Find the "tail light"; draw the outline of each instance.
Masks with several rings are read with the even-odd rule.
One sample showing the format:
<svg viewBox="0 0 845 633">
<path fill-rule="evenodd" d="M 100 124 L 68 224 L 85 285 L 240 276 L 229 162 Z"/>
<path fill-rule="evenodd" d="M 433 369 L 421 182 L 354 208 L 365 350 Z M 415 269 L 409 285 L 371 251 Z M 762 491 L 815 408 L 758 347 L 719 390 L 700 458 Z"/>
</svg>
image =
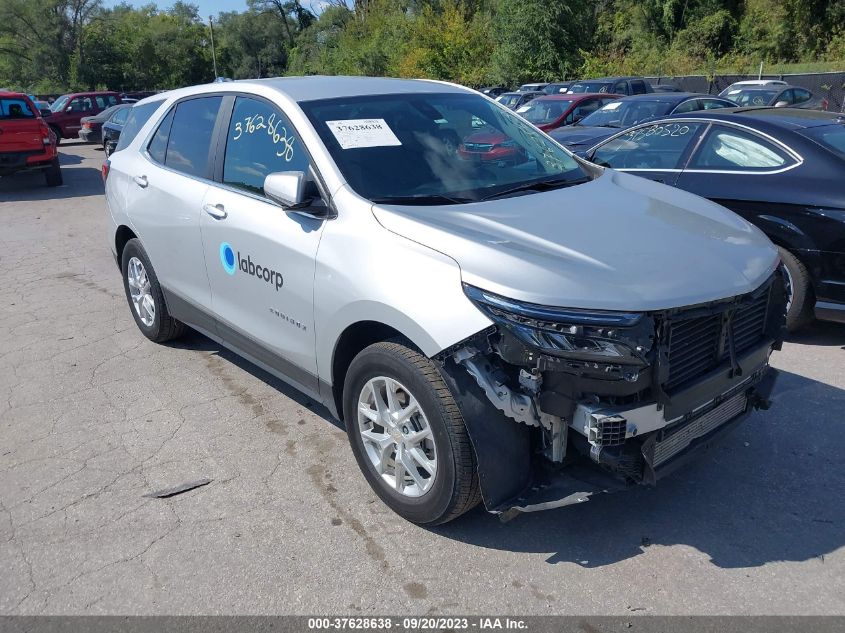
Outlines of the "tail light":
<svg viewBox="0 0 845 633">
<path fill-rule="evenodd" d="M 41 121 L 40 131 L 42 138 L 42 142 L 44 146 L 48 146 L 52 144 L 52 136 L 50 128 Z"/>
<path fill-rule="evenodd" d="M 101 168 L 101 175 L 103 183 L 105 183 L 107 179 L 109 173 L 110 167 L 110 160 L 106 160 L 103 164 Z"/>
<path fill-rule="evenodd" d="M 92 128 L 92 124 L 90 122 L 86 122 L 81 126 L 84 128 L 90 129 Z"/>
</svg>

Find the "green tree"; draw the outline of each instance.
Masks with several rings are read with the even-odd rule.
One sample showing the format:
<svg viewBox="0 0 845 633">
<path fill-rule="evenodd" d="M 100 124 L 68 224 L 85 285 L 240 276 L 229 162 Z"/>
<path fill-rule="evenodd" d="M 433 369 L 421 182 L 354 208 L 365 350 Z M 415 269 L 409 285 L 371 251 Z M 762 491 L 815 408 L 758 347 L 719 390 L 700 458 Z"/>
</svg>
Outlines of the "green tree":
<svg viewBox="0 0 845 633">
<path fill-rule="evenodd" d="M 591 6 L 585 2 L 550 2 L 546 0 L 499 0 L 495 13 L 493 35 L 497 45 L 494 53 L 492 74 L 497 81 L 505 83 L 518 83 L 529 80 L 553 80 L 562 78 L 574 73 L 581 63 L 580 50 L 586 46 L 591 30 Z"/>
</svg>

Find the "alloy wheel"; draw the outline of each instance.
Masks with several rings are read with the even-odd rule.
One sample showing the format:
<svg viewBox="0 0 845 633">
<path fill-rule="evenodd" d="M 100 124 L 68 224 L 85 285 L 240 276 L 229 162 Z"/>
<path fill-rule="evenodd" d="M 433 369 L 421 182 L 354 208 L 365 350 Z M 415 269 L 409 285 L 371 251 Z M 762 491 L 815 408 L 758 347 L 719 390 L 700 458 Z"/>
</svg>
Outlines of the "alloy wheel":
<svg viewBox="0 0 845 633">
<path fill-rule="evenodd" d="M 409 497 L 420 497 L 431 489 L 437 473 L 437 456 L 431 427 L 418 401 L 404 385 L 389 377 L 379 376 L 369 380 L 364 386 L 358 400 L 358 426 L 366 454 L 376 471 L 388 486 L 400 494 Z"/>
<path fill-rule="evenodd" d="M 143 324 L 148 327 L 153 325 L 155 318 L 156 308 L 154 299 L 152 295 L 150 282 L 145 268 L 140 259 L 136 257 L 132 257 L 128 262 L 127 271 L 127 278 L 131 300 L 137 315 Z"/>
</svg>

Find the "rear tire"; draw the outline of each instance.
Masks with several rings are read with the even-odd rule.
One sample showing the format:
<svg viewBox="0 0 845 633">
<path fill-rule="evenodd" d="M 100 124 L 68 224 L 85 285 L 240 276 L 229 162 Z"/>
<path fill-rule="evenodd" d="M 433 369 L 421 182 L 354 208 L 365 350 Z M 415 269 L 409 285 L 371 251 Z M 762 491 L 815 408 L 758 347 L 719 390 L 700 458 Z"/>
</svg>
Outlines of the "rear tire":
<svg viewBox="0 0 845 633">
<path fill-rule="evenodd" d="M 787 272 L 789 285 L 788 298 L 789 303 L 786 318 L 786 326 L 788 331 L 793 332 L 799 329 L 813 320 L 812 308 L 813 302 L 813 295 L 808 272 L 805 266 L 790 252 L 782 247 L 778 246 L 779 254 Z"/>
<path fill-rule="evenodd" d="M 121 266 L 125 292 L 130 309 L 137 326 L 146 337 L 155 343 L 161 343 L 181 337 L 187 328 L 184 324 L 169 315 L 162 290 L 148 256 L 137 237 L 127 241 L 122 253 Z"/>
<path fill-rule="evenodd" d="M 459 408 L 435 364 L 422 354 L 396 340 L 371 345 L 358 354 L 351 363 L 344 382 L 343 403 L 347 434 L 359 467 L 370 485 L 384 503 L 403 518 L 420 525 L 437 525 L 451 521 L 479 503 L 480 491 L 474 454 Z M 391 430 L 387 423 L 381 424 L 371 416 L 387 420 L 391 414 L 376 414 L 377 405 L 362 407 L 369 415 L 361 413 L 362 403 L 375 396 L 374 385 L 385 388 L 379 402 L 391 411 L 388 385 L 393 385 L 392 398 L 397 404 L 393 419 L 401 421 Z M 410 401 L 416 401 L 415 414 L 403 418 L 398 411 L 411 409 Z M 364 438 L 362 432 L 381 438 L 382 445 Z M 412 441 L 423 432 L 427 439 Z M 401 484 L 396 482 L 401 472 Z"/>
<path fill-rule="evenodd" d="M 63 185 L 63 178 L 58 158 L 55 158 L 49 167 L 44 171 L 46 184 L 49 187 L 55 187 Z"/>
</svg>

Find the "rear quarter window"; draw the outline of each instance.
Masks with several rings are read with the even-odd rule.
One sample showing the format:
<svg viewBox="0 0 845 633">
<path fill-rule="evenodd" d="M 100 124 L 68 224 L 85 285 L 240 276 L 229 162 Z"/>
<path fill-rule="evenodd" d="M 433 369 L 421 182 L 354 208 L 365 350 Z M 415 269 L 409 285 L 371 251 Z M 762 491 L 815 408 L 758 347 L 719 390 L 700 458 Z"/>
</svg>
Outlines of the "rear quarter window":
<svg viewBox="0 0 845 633">
<path fill-rule="evenodd" d="M 121 132 L 118 143 L 114 151 L 120 151 L 130 144 L 140 130 L 163 103 L 163 100 L 158 100 L 134 106 L 130 109 L 124 126 Z"/>
</svg>

